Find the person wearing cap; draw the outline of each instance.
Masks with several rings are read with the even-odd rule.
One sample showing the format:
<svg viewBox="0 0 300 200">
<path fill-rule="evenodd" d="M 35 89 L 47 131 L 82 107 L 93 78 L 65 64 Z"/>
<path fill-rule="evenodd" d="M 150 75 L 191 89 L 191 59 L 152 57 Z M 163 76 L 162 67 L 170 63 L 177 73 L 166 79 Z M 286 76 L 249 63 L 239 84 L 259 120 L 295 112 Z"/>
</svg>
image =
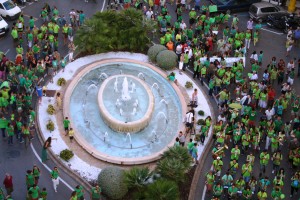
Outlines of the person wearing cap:
<svg viewBox="0 0 300 200">
<path fill-rule="evenodd" d="M 191 26 L 195 23 L 197 15 L 197 14 L 194 8 L 192 8 L 192 9 L 189 13 L 189 22 Z"/>
<path fill-rule="evenodd" d="M 222 166 L 223 166 L 223 162 L 220 157 L 217 157 L 217 159 L 213 161 L 213 168 L 215 173 L 218 178 L 220 178 Z"/>
</svg>

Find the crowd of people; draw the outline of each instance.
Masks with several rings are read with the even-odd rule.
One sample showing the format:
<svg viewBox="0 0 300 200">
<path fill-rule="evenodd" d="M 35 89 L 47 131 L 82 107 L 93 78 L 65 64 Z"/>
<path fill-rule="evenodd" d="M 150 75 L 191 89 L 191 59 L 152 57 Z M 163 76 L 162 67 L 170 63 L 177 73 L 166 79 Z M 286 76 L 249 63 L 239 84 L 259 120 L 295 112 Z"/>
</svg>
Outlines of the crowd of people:
<svg viewBox="0 0 300 200">
<path fill-rule="evenodd" d="M 262 200 L 269 198 L 279 200 L 287 197 L 294 198 L 300 186 L 300 150 L 299 141 L 300 137 L 299 96 L 294 89 L 294 81 L 300 74 L 300 59 L 290 58 L 290 53 L 299 40 L 295 36 L 299 30 L 289 30 L 286 39 L 286 54 L 281 58 L 272 57 L 269 62 L 265 60 L 263 51 L 248 52 L 259 44 L 262 25 L 260 21 L 255 22 L 250 18 L 246 24 L 241 24 L 238 15 L 232 15 L 228 12 L 215 14 L 210 12 L 210 8 L 204 5 L 200 7 L 200 1 L 196 1 L 191 5 L 191 1 L 177 0 L 174 8 L 176 15 L 175 20 L 170 13 L 173 6 L 168 6 L 164 0 L 149 1 L 149 8 L 144 8 L 144 13 L 146 18 L 158 24 L 160 31 L 160 44 L 177 53 L 180 72 L 192 69 L 194 79 L 199 80 L 202 85 L 207 84 L 209 95 L 217 101 L 219 113 L 215 124 L 207 117 L 197 133 L 201 139 L 199 143 L 203 144 L 211 125 L 213 130 L 214 147 L 212 151 L 213 159 L 213 170 L 205 174 L 206 180 L 207 193 L 215 200 L 220 199 L 247 199 L 256 198 Z M 184 146 L 188 134 L 196 134 L 192 131 L 195 122 L 193 108 L 187 113 L 185 122 L 187 127 L 186 133 L 180 132 L 175 144 Z M 196 164 L 197 152 L 197 144 L 192 140 L 186 145 Z M 268 177 L 266 170 L 272 164 L 272 177 Z M 284 185 L 290 185 L 290 192 L 283 192 Z M 189 18 L 188 22 L 183 20 L 183 13 L 188 13 Z M 292 170 L 292 179 L 286 176 L 287 170 Z M 254 169 L 259 166 L 259 176 L 255 175 Z M 250 64 L 246 67 L 245 57 L 250 60 Z M 229 156 L 229 161 L 224 160 L 225 155 Z M 283 162 L 287 156 L 289 164 Z"/>
</svg>

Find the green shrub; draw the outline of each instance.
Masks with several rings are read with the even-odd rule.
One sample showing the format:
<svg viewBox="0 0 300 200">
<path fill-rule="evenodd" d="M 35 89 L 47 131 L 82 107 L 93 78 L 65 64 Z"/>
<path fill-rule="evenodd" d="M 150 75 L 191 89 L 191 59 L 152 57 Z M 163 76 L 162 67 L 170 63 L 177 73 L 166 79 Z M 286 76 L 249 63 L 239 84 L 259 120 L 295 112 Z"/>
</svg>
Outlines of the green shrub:
<svg viewBox="0 0 300 200">
<path fill-rule="evenodd" d="M 188 169 L 192 163 L 192 159 L 187 150 L 187 149 L 181 146 L 175 146 L 171 147 L 166 151 L 163 153 L 162 158 L 162 159 L 175 158 L 177 159 Z"/>
<path fill-rule="evenodd" d="M 140 167 L 142 168 L 136 167 L 134 167 L 129 170 L 130 171 L 125 171 L 125 176 L 124 180 L 126 184 L 129 189 L 134 189 L 141 190 L 147 184 L 147 180 L 151 177 L 152 173 L 150 172 L 149 168 L 145 167 Z"/>
<path fill-rule="evenodd" d="M 197 115 L 204 116 L 204 111 L 203 110 L 199 110 L 198 113 L 199 114 Z"/>
<path fill-rule="evenodd" d="M 162 51 L 167 50 L 167 48 L 165 46 L 157 44 L 156 44 L 152 46 L 151 46 L 148 51 L 147 54 L 149 58 L 152 62 L 156 62 L 156 58 L 158 54 Z"/>
<path fill-rule="evenodd" d="M 55 112 L 55 107 L 51 104 L 49 104 L 47 109 L 47 113 L 50 115 L 53 115 Z"/>
<path fill-rule="evenodd" d="M 179 189 L 176 183 L 175 182 L 163 179 L 159 179 L 161 180 L 156 181 L 148 186 L 145 192 L 145 199 L 150 199 L 155 200 L 153 199 L 160 200 L 179 200 Z"/>
<path fill-rule="evenodd" d="M 59 78 L 57 81 L 57 85 L 62 86 L 66 84 L 66 80 L 63 78 Z"/>
<path fill-rule="evenodd" d="M 161 159 L 158 163 L 156 168 L 158 172 L 162 177 L 176 182 L 176 183 L 180 183 L 184 182 L 186 173 L 187 173 L 191 166 L 185 166 L 187 165 L 180 160 L 181 159 L 175 158 L 164 158 L 166 159 Z"/>
<path fill-rule="evenodd" d="M 196 134 L 194 140 L 198 142 L 200 141 L 200 134 Z"/>
<path fill-rule="evenodd" d="M 165 50 L 160 52 L 159 52 L 156 58 L 156 61 L 159 67 L 165 70 L 170 70 L 176 67 L 177 66 L 177 62 L 178 58 L 175 52 L 169 50 Z"/>
<path fill-rule="evenodd" d="M 200 119 L 197 121 L 197 125 L 205 125 L 205 120 L 204 119 Z"/>
<path fill-rule="evenodd" d="M 192 88 L 193 88 L 193 83 L 189 81 L 187 81 L 185 85 L 185 86 L 187 89 Z"/>
<path fill-rule="evenodd" d="M 49 120 L 46 125 L 47 130 L 51 131 L 50 132 L 54 130 L 55 128 L 54 123 L 50 120 Z"/>
<path fill-rule="evenodd" d="M 126 185 L 124 180 L 125 176 L 124 175 L 124 170 L 118 167 L 108 167 L 103 169 L 100 173 L 98 177 L 98 184 L 101 186 L 103 194 L 112 199 L 120 199 L 124 197 L 128 191 L 127 185 Z"/>
<path fill-rule="evenodd" d="M 62 150 L 60 153 L 60 158 L 61 158 L 67 162 L 74 156 L 74 154 L 71 150 L 65 149 L 66 150 Z"/>
</svg>

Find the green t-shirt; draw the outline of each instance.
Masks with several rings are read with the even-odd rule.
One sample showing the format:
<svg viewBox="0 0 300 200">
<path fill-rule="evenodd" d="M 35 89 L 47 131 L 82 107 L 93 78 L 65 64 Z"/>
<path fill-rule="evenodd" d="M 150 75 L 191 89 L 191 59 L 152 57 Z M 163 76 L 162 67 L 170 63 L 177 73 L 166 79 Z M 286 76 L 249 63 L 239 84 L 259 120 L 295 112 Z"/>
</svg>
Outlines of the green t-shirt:
<svg viewBox="0 0 300 200">
<path fill-rule="evenodd" d="M 100 186 L 98 189 L 95 187 L 93 187 L 91 191 L 92 195 L 92 198 L 98 198 L 99 200 L 100 196 L 101 192 L 102 192 Z"/>
<path fill-rule="evenodd" d="M 53 179 L 57 179 L 59 175 L 57 171 L 55 170 L 54 169 L 51 173 L 51 178 Z"/>
<path fill-rule="evenodd" d="M 64 119 L 63 122 L 64 128 L 68 128 L 70 124 L 70 121 L 68 119 Z"/>
<path fill-rule="evenodd" d="M 34 187 L 36 188 L 32 187 L 28 190 L 32 192 L 31 196 L 34 200 L 35 199 L 39 197 L 39 187 L 38 186 Z"/>
<path fill-rule="evenodd" d="M 30 19 L 29 21 L 29 25 L 32 29 L 34 26 L 34 19 Z"/>
</svg>

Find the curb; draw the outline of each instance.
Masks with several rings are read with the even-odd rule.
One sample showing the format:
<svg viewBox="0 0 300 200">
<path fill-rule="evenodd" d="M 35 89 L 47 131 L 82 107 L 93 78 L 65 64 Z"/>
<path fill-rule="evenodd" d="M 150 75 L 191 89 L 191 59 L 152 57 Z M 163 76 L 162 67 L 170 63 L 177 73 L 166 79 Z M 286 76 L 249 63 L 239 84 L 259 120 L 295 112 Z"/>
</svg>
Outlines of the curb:
<svg viewBox="0 0 300 200">
<path fill-rule="evenodd" d="M 203 165 L 202 164 L 207 157 L 209 153 L 209 150 L 212 146 L 214 139 L 213 141 L 213 137 L 211 137 L 208 142 L 204 148 L 203 153 L 198 162 L 198 164 L 195 171 L 191 185 L 188 200 L 194 200 L 196 199 L 195 196 L 197 188 L 197 184 L 201 174 L 203 167 Z M 209 106 L 212 112 L 211 114 L 212 122 L 213 122 L 212 124 L 215 124 L 216 121 L 215 116 L 215 111 L 213 107 L 212 103 L 210 99 L 206 93 L 201 85 L 196 80 L 194 81 L 201 90 L 207 100 Z M 213 127 L 211 126 L 210 128 L 212 132 Z M 191 78 L 190 74 L 185 73 L 190 77 Z M 203 87 L 207 87 L 206 83 Z M 215 97 L 214 100 L 216 100 Z"/>
</svg>

